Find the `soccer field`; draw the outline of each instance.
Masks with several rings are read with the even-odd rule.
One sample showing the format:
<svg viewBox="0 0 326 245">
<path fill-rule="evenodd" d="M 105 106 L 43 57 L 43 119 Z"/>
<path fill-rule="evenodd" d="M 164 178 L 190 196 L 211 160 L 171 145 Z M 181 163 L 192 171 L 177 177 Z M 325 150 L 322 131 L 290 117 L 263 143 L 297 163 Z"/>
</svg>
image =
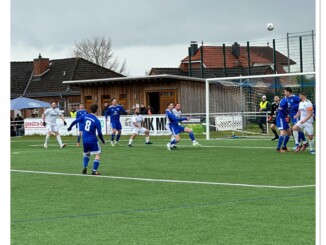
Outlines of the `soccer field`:
<svg viewBox="0 0 326 245">
<path fill-rule="evenodd" d="M 127 137 L 122 137 L 122 147 L 112 147 L 109 143 L 108 136 L 104 136 L 108 144 L 102 146 L 101 163 L 99 169 L 101 176 L 91 176 L 92 158 L 91 158 L 88 175 L 82 175 L 82 147 L 76 147 L 74 137 L 62 137 L 68 147 L 60 149 L 54 136 L 50 138 L 48 150 L 43 148 L 44 137 L 11 138 L 11 244 L 18 244 L 162 244 L 230 244 L 315 244 L 315 156 L 310 154 L 308 149 L 304 152 L 275 153 L 276 143 L 268 138 L 259 138 L 210 140 L 198 139 L 203 147 L 193 147 L 186 134 L 176 150 L 170 151 L 166 150 L 167 137 L 151 137 L 152 145 L 145 145 L 143 136 L 137 136 L 132 148 L 127 147 Z M 293 143 L 291 138 L 289 145 L 292 149 Z"/>
</svg>

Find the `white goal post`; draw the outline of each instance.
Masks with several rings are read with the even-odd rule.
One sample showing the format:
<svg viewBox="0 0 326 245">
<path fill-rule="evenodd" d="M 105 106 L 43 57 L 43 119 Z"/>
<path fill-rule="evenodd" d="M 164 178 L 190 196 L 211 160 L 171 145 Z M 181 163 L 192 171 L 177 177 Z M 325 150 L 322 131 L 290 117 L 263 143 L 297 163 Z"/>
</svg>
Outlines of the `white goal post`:
<svg viewBox="0 0 326 245">
<path fill-rule="evenodd" d="M 283 98 L 282 91 L 284 87 L 293 87 L 294 93 L 296 93 L 304 88 L 303 79 L 306 81 L 310 79 L 313 81 L 315 80 L 315 72 L 305 72 L 301 73 L 270 74 L 266 75 L 257 75 L 230 77 L 209 78 L 205 80 L 206 120 L 206 138 L 207 140 L 211 138 L 211 128 L 215 128 L 216 131 L 231 130 L 239 130 L 242 126 L 242 131 L 245 123 L 244 116 L 247 118 L 252 117 L 268 117 L 267 113 L 262 114 L 248 110 L 248 104 L 252 103 L 251 107 L 253 108 L 257 106 L 258 95 L 261 99 L 261 94 L 268 93 L 270 94 L 270 98 L 277 94 L 281 98 Z M 248 93 L 246 92 L 249 87 L 251 94 L 250 101 L 254 89 L 256 98 L 251 102 L 248 101 Z M 228 101 L 231 96 L 237 97 L 232 103 Z M 312 81 L 310 85 L 314 91 L 314 85 Z M 244 111 L 244 103 L 247 105 Z M 234 101 L 237 101 L 237 107 Z M 221 125 L 218 129 L 217 125 Z M 271 99 L 269 102 L 272 103 Z M 219 104 L 224 104 L 223 106 Z"/>
</svg>

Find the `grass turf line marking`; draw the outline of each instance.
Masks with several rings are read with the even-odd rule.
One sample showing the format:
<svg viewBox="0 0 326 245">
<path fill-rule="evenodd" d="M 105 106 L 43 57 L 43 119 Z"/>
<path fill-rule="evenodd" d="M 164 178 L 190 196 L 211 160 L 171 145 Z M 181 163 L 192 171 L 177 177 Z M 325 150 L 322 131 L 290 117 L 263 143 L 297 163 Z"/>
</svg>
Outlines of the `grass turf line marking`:
<svg viewBox="0 0 326 245">
<path fill-rule="evenodd" d="M 176 205 L 164 207 L 146 208 L 141 209 L 121 210 L 102 212 L 94 213 L 74 214 L 70 214 L 61 216 L 47 217 L 43 217 L 26 219 L 22 219 L 12 220 L 12 224 L 36 222 L 42 222 L 55 220 L 70 219 L 89 217 L 99 217 L 111 215 L 115 215 L 131 213 L 143 213 L 169 211 L 177 209 L 189 209 L 194 208 L 209 207 L 221 205 L 228 205 L 246 203 L 251 202 L 264 201 L 271 200 L 269 201 L 277 200 L 285 198 L 289 198 L 307 196 L 314 196 L 314 193 L 302 193 L 304 194 L 299 194 L 278 196 L 274 196 L 249 198 L 233 200 L 212 202 L 202 203 L 192 203 L 185 205 Z"/>
<path fill-rule="evenodd" d="M 177 145 L 180 146 L 182 148 L 230 148 L 249 149 L 277 149 L 274 147 L 266 147 L 242 146 L 207 146 L 203 145 L 199 146 L 187 145 Z M 138 146 L 143 147 L 141 146 L 148 147 L 159 147 L 166 148 L 166 145 L 153 145 L 149 146 L 145 145 L 135 144 L 135 146 Z M 44 148 L 43 144 L 41 145 L 29 145 L 27 146 L 33 147 L 37 147 Z M 50 146 L 55 146 L 59 147 L 58 144 L 48 144 L 48 148 Z M 67 144 L 67 146 L 77 146 L 72 144 L 71 144 Z M 127 143 L 126 145 L 122 145 L 121 147 L 127 147 Z M 108 147 L 112 147 L 111 145 L 107 145 Z M 107 146 L 102 146 L 105 147 Z"/>
<path fill-rule="evenodd" d="M 100 175 L 96 176 L 79 174 L 66 173 L 52 172 L 34 171 L 24 170 L 16 170 L 14 169 L 10 171 L 13 172 L 25 173 L 40 174 L 55 175 L 68 176 L 78 176 L 96 178 L 101 178 L 118 179 L 125 180 L 140 181 L 157 182 L 174 183 L 195 184 L 210 185 L 231 186 L 245 187 L 262 188 L 284 189 L 293 189 L 300 188 L 315 187 L 315 185 L 310 185 L 288 186 L 283 186 L 261 185 L 248 184 L 230 183 L 211 182 L 199 181 L 177 180 L 154 179 L 142 178 L 127 177 L 115 176 L 110 176 Z"/>
</svg>

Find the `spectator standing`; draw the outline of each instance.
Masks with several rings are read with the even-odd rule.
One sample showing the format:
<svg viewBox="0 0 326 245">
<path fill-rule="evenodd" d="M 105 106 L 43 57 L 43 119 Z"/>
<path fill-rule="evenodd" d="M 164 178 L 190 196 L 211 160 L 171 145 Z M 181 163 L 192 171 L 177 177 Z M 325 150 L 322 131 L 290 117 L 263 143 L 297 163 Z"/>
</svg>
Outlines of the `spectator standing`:
<svg viewBox="0 0 326 245">
<path fill-rule="evenodd" d="M 144 115 L 148 114 L 147 113 L 147 110 L 144 104 L 141 104 L 139 112 L 139 114 Z"/>
<path fill-rule="evenodd" d="M 76 118 L 76 113 L 77 113 L 74 106 L 72 106 L 70 113 L 70 117 L 75 118 Z"/>
<path fill-rule="evenodd" d="M 23 131 L 24 119 L 18 114 L 17 114 L 15 119 L 16 131 L 16 136 L 20 136 L 24 133 L 22 133 Z"/>
<path fill-rule="evenodd" d="M 150 105 L 148 106 L 147 107 L 147 113 L 148 115 L 152 115 L 153 113 L 152 114 L 152 109 Z"/>
<path fill-rule="evenodd" d="M 262 98 L 262 100 L 259 105 L 259 112 L 265 112 L 269 111 L 271 106 L 267 99 L 265 95 L 263 95 Z M 267 132 L 266 127 L 266 116 L 265 114 L 261 114 L 261 117 L 259 117 L 258 124 L 261 130 L 261 133 L 265 133 Z"/>
</svg>

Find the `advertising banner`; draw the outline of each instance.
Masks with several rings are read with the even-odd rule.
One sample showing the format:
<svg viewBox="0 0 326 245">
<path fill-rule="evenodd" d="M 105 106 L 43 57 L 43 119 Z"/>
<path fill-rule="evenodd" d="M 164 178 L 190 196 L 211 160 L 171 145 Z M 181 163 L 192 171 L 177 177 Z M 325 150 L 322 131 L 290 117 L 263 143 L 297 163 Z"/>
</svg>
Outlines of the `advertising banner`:
<svg viewBox="0 0 326 245">
<path fill-rule="evenodd" d="M 150 130 L 150 135 L 169 135 L 169 131 L 165 129 L 166 123 L 166 115 L 143 115 L 145 127 Z M 42 124 L 42 118 L 25 118 L 24 121 L 25 135 L 47 135 L 47 130 Z M 59 124 L 59 131 L 62 136 L 68 135 L 77 135 L 78 131 L 75 125 L 69 133 L 67 129 L 71 123 L 76 119 L 68 117 L 64 119 L 67 121 L 67 126 L 64 126 L 62 119 L 57 119 L 57 123 Z M 131 135 L 131 123 L 132 115 L 124 115 L 120 117 L 120 121 L 122 126 L 122 135 Z M 99 115 L 98 119 L 101 121 L 102 133 L 105 135 L 110 135 L 112 132 L 109 117 L 107 122 L 105 122 L 105 117 Z"/>
</svg>

